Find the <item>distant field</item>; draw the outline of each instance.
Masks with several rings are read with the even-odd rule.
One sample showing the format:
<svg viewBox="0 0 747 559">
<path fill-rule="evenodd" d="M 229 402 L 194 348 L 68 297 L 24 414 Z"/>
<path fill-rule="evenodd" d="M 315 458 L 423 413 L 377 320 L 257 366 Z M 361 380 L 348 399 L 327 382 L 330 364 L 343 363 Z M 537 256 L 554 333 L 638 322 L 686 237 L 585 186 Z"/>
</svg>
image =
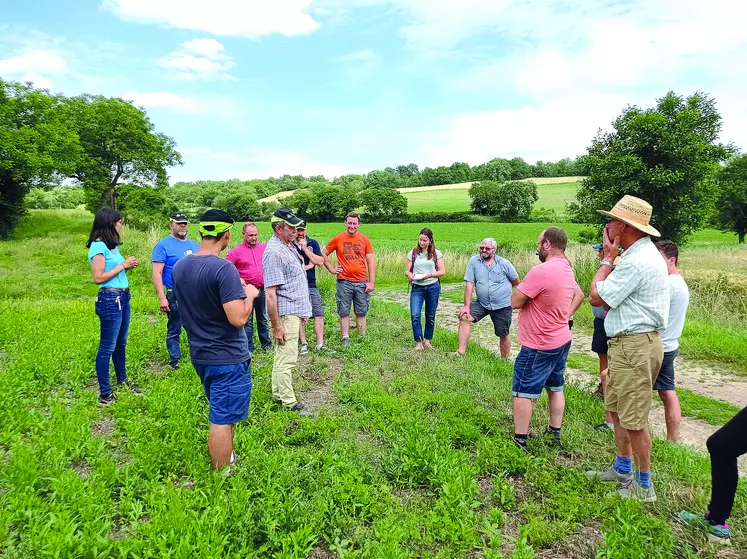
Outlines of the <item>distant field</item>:
<svg viewBox="0 0 747 559">
<path fill-rule="evenodd" d="M 472 183 L 466 183 L 459 185 L 443 185 L 439 187 L 426 187 L 401 190 L 408 201 L 408 212 L 453 212 L 468 211 L 470 207 L 470 199 L 468 195 L 468 190 Z M 535 205 L 536 209 L 542 208 L 551 209 L 562 214 L 565 210 L 565 204 L 574 200 L 575 195 L 579 182 L 539 183 L 540 179 L 531 179 L 537 183 L 539 199 Z"/>
<path fill-rule="evenodd" d="M 467 201 L 467 206 L 462 209 L 436 209 L 416 210 L 410 209 L 410 211 L 434 211 L 438 212 L 465 211 L 469 209 L 469 199 L 466 194 L 466 192 L 474 182 L 468 182 L 464 183 L 450 184 L 420 187 L 402 188 L 396 189 L 405 195 L 409 199 L 416 199 L 420 197 L 424 199 L 431 199 L 431 196 L 426 192 L 439 191 L 462 191 L 464 199 Z M 531 178 L 525 180 L 530 180 L 539 186 L 546 185 L 577 184 L 584 176 L 571 176 L 569 177 L 549 177 Z M 284 191 L 258 200 L 262 202 L 276 201 L 282 198 L 292 195 L 295 191 Z M 417 195 L 411 197 L 410 193 L 414 193 Z M 540 193 L 540 201 L 543 197 Z"/>
</svg>

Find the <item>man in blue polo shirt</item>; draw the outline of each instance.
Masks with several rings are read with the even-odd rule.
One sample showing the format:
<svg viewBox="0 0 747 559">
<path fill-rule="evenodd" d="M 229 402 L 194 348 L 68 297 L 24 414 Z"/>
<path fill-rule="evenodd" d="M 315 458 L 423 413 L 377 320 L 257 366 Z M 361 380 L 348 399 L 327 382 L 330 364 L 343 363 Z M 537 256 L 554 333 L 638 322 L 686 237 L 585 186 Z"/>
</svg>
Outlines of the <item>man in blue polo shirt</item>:
<svg viewBox="0 0 747 559">
<path fill-rule="evenodd" d="M 477 322 L 489 314 L 493 323 L 495 335 L 500 338 L 500 352 L 503 359 L 509 359 L 511 348 L 509 330 L 512 319 L 512 310 L 511 306 L 512 288 L 519 284 L 519 277 L 512 263 L 496 254 L 497 242 L 492 238 L 486 238 L 480 243 L 479 254 L 470 258 L 464 278 L 465 282 L 464 305 L 459 312 L 459 348 L 456 354 L 462 356 L 466 353 L 472 322 Z M 476 300 L 472 301 L 472 290 L 476 290 Z"/>
<path fill-rule="evenodd" d="M 185 256 L 195 253 L 199 250 L 199 245 L 194 241 L 187 238 L 188 224 L 188 217 L 182 211 L 172 214 L 170 221 L 171 234 L 158 242 L 152 252 L 152 281 L 159 300 L 160 311 L 167 314 L 168 318 L 166 340 L 166 345 L 169 356 L 169 365 L 174 369 L 178 369 L 181 357 L 180 342 L 182 323 L 179 307 L 173 292 L 172 270 L 177 261 Z"/>
</svg>

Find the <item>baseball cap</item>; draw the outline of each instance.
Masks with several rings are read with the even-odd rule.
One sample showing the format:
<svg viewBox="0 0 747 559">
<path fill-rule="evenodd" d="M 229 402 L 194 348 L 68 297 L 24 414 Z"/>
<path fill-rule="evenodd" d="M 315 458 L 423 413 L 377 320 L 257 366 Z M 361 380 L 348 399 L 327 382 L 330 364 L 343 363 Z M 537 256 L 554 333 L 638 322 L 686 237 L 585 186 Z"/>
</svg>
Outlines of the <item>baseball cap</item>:
<svg viewBox="0 0 747 559">
<path fill-rule="evenodd" d="M 188 223 L 189 221 L 188 217 L 185 213 L 181 212 L 176 212 L 171 215 L 170 220 L 170 221 L 178 223 Z"/>
<path fill-rule="evenodd" d="M 304 222 L 304 221 L 293 214 L 290 208 L 285 207 L 281 207 L 274 212 L 271 221 L 272 223 L 279 222 L 285 222 L 288 226 L 296 227 Z"/>
<path fill-rule="evenodd" d="M 199 232 L 204 236 L 215 236 L 228 230 L 233 226 L 234 220 L 229 214 L 221 210 L 213 209 L 208 210 L 200 216 Z"/>
<path fill-rule="evenodd" d="M 299 225 L 295 226 L 298 228 L 296 229 L 301 229 L 306 230 L 307 228 L 307 226 L 305 222 L 303 220 Z"/>
<path fill-rule="evenodd" d="M 594 245 L 591 247 L 595 250 L 601 250 L 603 248 L 603 244 L 601 243 Z"/>
</svg>

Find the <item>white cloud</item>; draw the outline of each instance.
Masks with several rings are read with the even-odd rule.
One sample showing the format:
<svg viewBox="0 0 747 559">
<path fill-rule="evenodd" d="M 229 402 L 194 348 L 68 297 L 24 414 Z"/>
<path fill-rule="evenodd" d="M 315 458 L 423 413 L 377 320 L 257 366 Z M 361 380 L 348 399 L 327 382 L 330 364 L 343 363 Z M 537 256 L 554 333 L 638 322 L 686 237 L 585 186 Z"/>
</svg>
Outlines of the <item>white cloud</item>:
<svg viewBox="0 0 747 559">
<path fill-rule="evenodd" d="M 25 82 L 32 81 L 36 87 L 51 88 L 53 78 L 70 73 L 64 58 L 56 50 L 31 49 L 11 56 L 7 58 L 0 58 L 0 74 L 7 79 Z"/>
<path fill-rule="evenodd" d="M 301 174 L 305 176 L 322 175 L 330 179 L 341 175 L 361 172 L 361 170 L 338 164 L 319 161 L 303 153 L 293 150 L 256 146 L 249 146 L 233 151 L 219 151 L 203 147 L 189 147 L 180 149 L 185 161 L 185 166 L 174 170 L 173 181 L 184 180 L 215 179 L 217 180 L 235 178 L 246 180 L 267 178 L 271 176 L 279 177 L 285 174 Z"/>
<path fill-rule="evenodd" d="M 157 61 L 158 65 L 171 71 L 177 79 L 210 81 L 217 80 L 233 80 L 237 79 L 228 72 L 234 65 L 234 59 L 226 53 L 222 44 L 215 40 L 209 39 L 197 39 L 185 42 L 175 51 Z"/>
<path fill-rule="evenodd" d="M 273 34 L 291 36 L 313 32 L 320 26 L 307 12 L 312 0 L 213 0 L 209 2 L 202 0 L 102 0 L 102 7 L 124 19 L 141 23 L 159 24 L 182 29 L 205 31 L 216 35 L 243 36 L 256 38 Z"/>
<path fill-rule="evenodd" d="M 165 107 L 179 113 L 196 115 L 201 114 L 206 112 L 206 107 L 193 98 L 187 96 L 183 96 L 170 92 L 130 92 L 122 94 L 122 97 L 135 103 L 135 105 L 144 107 L 147 109 Z"/>
</svg>

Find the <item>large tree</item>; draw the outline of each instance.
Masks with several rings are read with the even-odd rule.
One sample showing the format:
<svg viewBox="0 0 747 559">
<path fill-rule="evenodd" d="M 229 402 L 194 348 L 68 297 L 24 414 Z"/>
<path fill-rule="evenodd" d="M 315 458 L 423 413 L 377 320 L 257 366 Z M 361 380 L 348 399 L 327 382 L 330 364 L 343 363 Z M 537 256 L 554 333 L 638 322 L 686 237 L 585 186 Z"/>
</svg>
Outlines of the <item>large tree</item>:
<svg viewBox="0 0 747 559">
<path fill-rule="evenodd" d="M 595 209 L 609 209 L 625 194 L 635 195 L 648 201 L 653 207 L 653 223 L 665 237 L 681 243 L 692 233 L 702 227 L 712 214 L 714 201 L 717 195 L 715 175 L 719 163 L 727 158 L 732 148 L 718 142 L 721 125 L 721 118 L 712 99 L 700 93 L 684 98 L 671 92 L 657 101 L 655 108 L 643 109 L 629 106 L 614 122 L 612 132 L 600 132 L 593 141 L 585 160 L 590 175 L 583 180 L 577 193 L 577 202 L 570 205 L 570 210 L 575 220 L 602 223 L 603 219 L 596 213 Z"/>
<path fill-rule="evenodd" d="M 720 171 L 718 175 L 718 182 L 720 190 L 720 194 L 716 204 L 716 224 L 722 230 L 736 233 L 740 244 L 745 242 L 745 236 L 747 232 L 747 153 L 731 159 Z"/>
<path fill-rule="evenodd" d="M 77 134 L 83 151 L 76 164 L 71 176 L 82 184 L 86 192 L 88 207 L 92 212 L 103 206 L 116 207 L 117 186 L 124 182 L 139 186 L 163 187 L 168 185 L 167 168 L 182 163 L 180 154 L 176 150 L 174 140 L 163 134 L 155 132 L 153 125 L 143 110 L 122 99 L 88 95 L 83 95 L 66 100 L 67 114 L 72 128 Z"/>
<path fill-rule="evenodd" d="M 471 208 L 473 212 L 482 215 L 488 215 L 496 217 L 499 222 L 523 222 L 529 220 L 534 204 L 538 198 L 537 188 L 534 182 L 528 181 L 518 181 L 498 182 L 487 180 L 473 183 L 468 192 L 471 199 Z"/>
<path fill-rule="evenodd" d="M 406 215 L 407 211 L 408 199 L 399 192 L 391 188 L 383 187 L 381 188 L 370 188 L 361 192 L 359 196 L 359 202 L 367 214 L 371 215 L 375 219 L 384 219 L 396 216 Z"/>
<path fill-rule="evenodd" d="M 32 186 L 47 186 L 57 183 L 71 170 L 71 165 L 81 150 L 76 136 L 66 125 L 60 110 L 60 99 L 42 90 L 34 89 L 31 85 L 0 81 L 0 238 L 9 238 L 25 211 L 24 198 Z"/>
</svg>

